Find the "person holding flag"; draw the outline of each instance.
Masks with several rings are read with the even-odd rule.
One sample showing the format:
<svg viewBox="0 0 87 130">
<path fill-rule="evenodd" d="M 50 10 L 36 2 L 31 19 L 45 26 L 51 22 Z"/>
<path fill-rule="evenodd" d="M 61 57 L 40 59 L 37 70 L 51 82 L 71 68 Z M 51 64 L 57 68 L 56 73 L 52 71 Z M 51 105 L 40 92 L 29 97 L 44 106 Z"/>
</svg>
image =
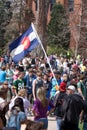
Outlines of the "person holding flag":
<svg viewBox="0 0 87 130">
<path fill-rule="evenodd" d="M 49 64 L 50 69 L 52 73 L 54 80 L 55 78 L 56 84 L 56 89 L 58 86 L 58 84 L 55 76 L 51 66 L 48 58 L 42 43 L 34 27 L 33 23 L 32 23 L 28 30 L 19 37 L 9 45 L 10 54 L 12 58 L 12 61 L 13 59 L 14 63 L 18 63 L 20 61 L 30 52 L 35 49 L 35 47 L 39 44 L 40 44 L 43 51 L 48 64 Z"/>
<path fill-rule="evenodd" d="M 59 88 L 61 81 L 61 73 L 59 72 L 54 72 L 55 76 L 55 77 L 52 78 L 52 83 L 51 96 L 52 101 L 53 100 L 57 91 L 59 90 Z"/>
</svg>

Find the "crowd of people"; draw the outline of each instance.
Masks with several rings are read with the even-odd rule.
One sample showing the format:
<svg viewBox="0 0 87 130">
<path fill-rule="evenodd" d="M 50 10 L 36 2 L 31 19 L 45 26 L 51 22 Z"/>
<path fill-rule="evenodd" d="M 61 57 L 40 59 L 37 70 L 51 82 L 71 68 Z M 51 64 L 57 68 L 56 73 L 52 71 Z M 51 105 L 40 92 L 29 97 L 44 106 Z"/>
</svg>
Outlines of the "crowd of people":
<svg viewBox="0 0 87 130">
<path fill-rule="evenodd" d="M 49 124 L 48 120 L 48 116 L 54 115 L 56 119 L 56 122 L 57 126 L 56 130 L 80 130 L 79 125 L 79 123 L 83 123 L 83 130 L 87 130 L 87 76 L 87 60 L 79 56 L 75 58 L 74 57 L 68 58 L 63 56 L 59 56 L 53 55 L 49 57 L 50 64 L 48 62 L 46 58 L 42 57 L 35 57 L 31 55 L 28 55 L 22 60 L 17 63 L 14 63 L 11 58 L 9 53 L 7 53 L 4 57 L 0 58 L 0 129 L 5 130 L 23 130 L 23 128 L 21 128 L 21 124 L 26 124 L 25 130 L 35 130 L 33 129 L 42 130 L 47 130 Z M 33 115 L 34 117 L 34 121 L 29 120 L 29 116 L 30 116 Z M 38 127 L 32 127 L 37 123 Z M 51 66 L 52 68 L 49 67 Z"/>
</svg>

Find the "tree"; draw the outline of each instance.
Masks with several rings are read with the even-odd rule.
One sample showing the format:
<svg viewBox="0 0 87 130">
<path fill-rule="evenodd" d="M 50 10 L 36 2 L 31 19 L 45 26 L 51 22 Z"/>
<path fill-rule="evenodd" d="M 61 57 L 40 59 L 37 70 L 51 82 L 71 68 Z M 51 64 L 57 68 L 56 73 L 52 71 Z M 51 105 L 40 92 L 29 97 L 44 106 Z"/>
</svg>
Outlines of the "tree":
<svg viewBox="0 0 87 130">
<path fill-rule="evenodd" d="M 86 55 L 87 57 L 87 0 L 83 0 L 82 3 L 82 14 L 81 19 L 80 32 L 80 39 L 78 45 L 78 54 L 79 54 L 84 57 L 87 58 Z"/>
<path fill-rule="evenodd" d="M 9 23 L 12 17 L 12 13 L 10 9 L 11 8 L 10 5 L 11 4 L 10 1 L 7 1 L 7 2 L 4 0 L 0 0 L 0 45 L 1 47 L 4 46 L 5 42 L 4 35 L 6 31 L 6 27 Z"/>
<path fill-rule="evenodd" d="M 47 45 L 47 20 L 48 10 L 50 2 L 50 0 L 41 0 L 43 1 L 39 0 L 38 0 L 39 2 L 39 8 L 38 6 L 39 10 L 38 25 L 38 33 L 40 37 L 40 38 L 42 41 L 43 45 L 46 51 Z"/>
<path fill-rule="evenodd" d="M 57 47 L 62 47 L 60 48 L 68 49 L 69 45 L 70 37 L 70 33 L 69 26 L 68 17 L 64 8 L 59 2 L 58 4 L 54 4 L 53 8 L 52 6 L 51 18 L 50 23 L 48 25 L 48 44 L 53 45 L 55 44 Z"/>
<path fill-rule="evenodd" d="M 47 19 L 48 11 L 50 3 L 50 0 L 34 0 L 36 7 L 35 17 L 36 19 L 34 23 L 35 23 L 35 26 L 39 36 L 41 40 L 45 50 L 46 50 L 47 46 Z M 35 50 L 36 55 L 44 56 L 42 55 L 44 55 L 40 44 L 39 44 L 37 48 Z"/>
</svg>

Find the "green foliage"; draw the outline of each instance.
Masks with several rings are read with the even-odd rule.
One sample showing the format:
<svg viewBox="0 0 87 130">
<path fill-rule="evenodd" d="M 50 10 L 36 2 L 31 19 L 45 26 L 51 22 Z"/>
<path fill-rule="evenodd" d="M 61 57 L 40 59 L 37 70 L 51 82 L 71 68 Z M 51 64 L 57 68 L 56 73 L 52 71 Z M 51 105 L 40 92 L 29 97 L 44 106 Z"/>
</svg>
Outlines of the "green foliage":
<svg viewBox="0 0 87 130">
<path fill-rule="evenodd" d="M 66 56 L 64 57 L 71 58 L 69 57 L 73 56 L 73 54 L 71 50 L 69 48 L 68 50 L 63 48 L 64 47 L 60 47 L 57 45 L 53 44 L 52 46 L 52 44 L 48 46 L 47 49 L 47 54 L 50 55 L 55 54 L 59 56 L 59 55 Z"/>
<path fill-rule="evenodd" d="M 52 45 L 52 43 L 49 47 L 48 45 L 47 54 L 49 55 L 54 54 L 61 55 L 59 54 L 65 55 L 67 52 L 68 51 L 63 48 L 57 46 L 59 45 L 54 45 L 56 44 Z"/>
<path fill-rule="evenodd" d="M 5 42 L 4 35 L 6 31 L 6 27 L 9 23 L 11 18 L 12 18 L 12 12 L 10 10 L 10 5 L 11 3 L 9 1 L 7 2 L 3 0 L 0 0 L 0 46 L 4 46 Z"/>
<path fill-rule="evenodd" d="M 52 44 L 59 45 L 57 46 L 61 48 L 63 47 L 64 49 L 68 49 L 70 38 L 70 34 L 69 27 L 68 18 L 66 14 L 66 12 L 63 6 L 59 3 L 57 5 L 56 3 L 53 7 L 51 14 L 51 19 L 49 24 L 48 25 L 48 44 Z"/>
</svg>

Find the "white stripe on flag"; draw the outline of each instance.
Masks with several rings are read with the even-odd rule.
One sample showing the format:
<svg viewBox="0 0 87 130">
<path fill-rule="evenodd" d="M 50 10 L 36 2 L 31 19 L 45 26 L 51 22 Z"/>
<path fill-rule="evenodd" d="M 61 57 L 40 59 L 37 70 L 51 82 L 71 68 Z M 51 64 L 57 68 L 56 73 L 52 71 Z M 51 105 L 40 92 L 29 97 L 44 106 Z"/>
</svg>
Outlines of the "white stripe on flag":
<svg viewBox="0 0 87 130">
<path fill-rule="evenodd" d="M 36 35 L 34 31 L 32 32 L 28 35 L 30 42 L 34 40 L 36 37 Z"/>
<path fill-rule="evenodd" d="M 24 46 L 22 44 L 20 45 L 16 48 L 13 50 L 12 51 L 10 54 L 11 54 L 12 58 L 16 55 L 20 54 L 24 49 Z M 30 42 L 34 40 L 36 37 L 36 36 L 35 32 L 32 32 L 28 35 Z"/>
<path fill-rule="evenodd" d="M 24 46 L 22 44 L 20 45 L 16 48 L 13 50 L 12 51 L 10 54 L 12 57 L 12 58 L 16 55 L 20 53 L 24 50 Z"/>
</svg>

